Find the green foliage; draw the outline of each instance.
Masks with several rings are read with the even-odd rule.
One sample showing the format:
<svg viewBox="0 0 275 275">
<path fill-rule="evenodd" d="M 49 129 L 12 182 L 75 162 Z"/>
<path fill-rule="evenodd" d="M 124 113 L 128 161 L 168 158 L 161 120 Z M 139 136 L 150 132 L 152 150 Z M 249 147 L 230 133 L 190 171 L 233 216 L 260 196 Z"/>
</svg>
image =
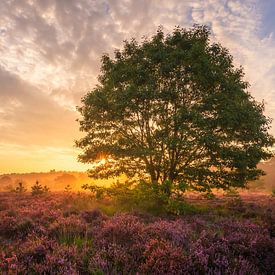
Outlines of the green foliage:
<svg viewBox="0 0 275 275">
<path fill-rule="evenodd" d="M 31 192 L 33 196 L 45 194 L 49 192 L 50 191 L 49 187 L 45 186 L 47 185 L 42 186 L 37 180 L 36 183 L 31 187 L 32 191 Z"/>
<path fill-rule="evenodd" d="M 87 248 L 91 248 L 93 243 L 92 240 L 93 239 L 87 239 L 89 238 L 79 236 L 75 236 L 71 234 L 61 234 L 58 239 L 60 244 L 68 245 L 74 245 L 79 249 Z"/>
<path fill-rule="evenodd" d="M 272 197 L 275 197 L 275 188 L 272 189 L 272 195 L 271 193 Z"/>
<path fill-rule="evenodd" d="M 215 195 L 211 192 L 206 192 L 204 195 L 205 198 L 210 200 L 215 199 Z"/>
<path fill-rule="evenodd" d="M 126 184 L 118 181 L 109 187 L 104 187 L 93 185 L 85 185 L 81 188 L 91 191 L 95 199 L 110 198 L 112 203 L 112 209 L 110 209 L 106 206 L 102 208 L 103 212 L 109 212 L 113 213 L 117 211 L 135 211 L 157 215 L 166 214 L 179 215 L 194 212 L 195 208 L 190 205 L 176 192 L 172 188 L 172 183 L 167 181 L 163 184 L 151 183 L 145 181 L 133 182 L 126 181 Z"/>
<path fill-rule="evenodd" d="M 18 182 L 18 186 L 14 189 L 14 192 L 18 194 L 22 194 L 26 192 L 27 190 L 24 186 L 22 182 Z"/>
<path fill-rule="evenodd" d="M 245 80 L 242 68 L 235 68 L 233 60 L 227 49 L 216 43 L 210 43 L 210 32 L 206 26 L 196 26 L 190 29 L 175 28 L 173 32 L 167 35 L 160 28 L 151 38 L 147 38 L 140 44 L 134 39 L 125 42 L 122 50 L 115 51 L 114 59 L 103 54 L 99 84 L 82 99 L 82 105 L 79 109 L 82 116 L 79 129 L 87 134 L 75 144 L 84 151 L 78 158 L 85 163 L 99 162 L 90 171 L 90 176 L 96 178 L 106 178 L 123 174 L 130 178 L 138 178 L 152 183 L 152 189 L 155 185 L 162 186 L 167 181 L 172 184 L 174 189 L 191 188 L 198 191 L 207 192 L 214 188 L 245 187 L 247 182 L 258 178 L 263 172 L 257 168 L 258 161 L 269 158 L 273 155 L 269 149 L 274 143 L 274 138 L 268 134 L 271 120 L 263 115 L 264 105 L 256 101 L 249 93 L 247 89 L 249 85 Z M 165 192 L 168 196 L 173 193 Z M 106 161 L 102 162 L 103 157 Z"/>
<path fill-rule="evenodd" d="M 194 206 L 188 203 L 183 199 L 178 197 L 179 198 L 169 198 L 166 205 L 165 206 L 165 211 L 170 214 L 179 216 L 180 215 L 190 214 L 198 212 L 198 209 Z"/>
<path fill-rule="evenodd" d="M 239 198 L 240 196 L 238 191 L 234 188 L 227 188 L 229 189 L 225 190 L 225 196 L 228 197 L 235 198 Z"/>
</svg>

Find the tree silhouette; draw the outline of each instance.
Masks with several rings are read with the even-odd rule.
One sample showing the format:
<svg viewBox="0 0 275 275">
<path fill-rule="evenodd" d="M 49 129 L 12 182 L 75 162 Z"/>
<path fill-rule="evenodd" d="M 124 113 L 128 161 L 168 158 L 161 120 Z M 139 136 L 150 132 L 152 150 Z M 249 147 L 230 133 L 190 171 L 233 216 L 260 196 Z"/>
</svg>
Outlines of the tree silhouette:
<svg viewBox="0 0 275 275">
<path fill-rule="evenodd" d="M 173 188 L 184 190 L 188 187 L 201 191 L 208 191 L 214 188 L 244 187 L 248 181 L 258 178 L 263 172 L 256 166 L 261 159 L 269 159 L 272 155 L 268 148 L 273 145 L 274 139 L 268 132 L 271 120 L 263 115 L 264 105 L 256 101 L 247 90 L 249 85 L 244 79 L 243 69 L 234 67 L 232 57 L 226 49 L 217 43 L 210 43 L 210 30 L 204 26 L 195 26 L 190 29 L 175 28 L 173 32 L 167 35 L 160 29 L 150 38 L 145 38 L 141 44 L 134 39 L 124 42 L 123 50 L 116 50 L 113 58 L 103 54 L 99 84 L 82 99 L 80 129 L 87 135 L 75 143 L 84 151 L 78 159 L 85 163 L 99 162 L 104 156 L 105 162 L 95 166 L 89 171 L 90 177 L 105 178 L 125 174 L 130 178 L 144 179 L 161 185 L 168 181 L 172 183 L 167 193 Z"/>
</svg>

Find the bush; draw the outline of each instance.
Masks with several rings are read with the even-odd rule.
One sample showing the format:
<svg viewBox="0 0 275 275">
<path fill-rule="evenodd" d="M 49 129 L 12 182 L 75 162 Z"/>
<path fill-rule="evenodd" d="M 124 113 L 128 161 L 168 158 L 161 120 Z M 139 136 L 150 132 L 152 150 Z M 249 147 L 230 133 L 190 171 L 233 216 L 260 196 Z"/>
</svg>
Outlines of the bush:
<svg viewBox="0 0 275 275">
<path fill-rule="evenodd" d="M 70 193 L 72 190 L 72 186 L 71 188 L 70 184 L 67 184 L 65 187 L 65 191 L 66 193 Z"/>
<path fill-rule="evenodd" d="M 165 216 L 159 217 L 147 214 L 119 213 L 111 217 L 104 215 L 100 210 L 92 208 L 91 199 L 88 195 L 83 194 L 79 196 L 72 194 L 71 199 L 64 204 L 64 194 L 52 194 L 46 197 L 30 196 L 24 196 L 19 199 L 15 194 L 0 194 L 0 274 L 134 274 L 246 274 L 274 274 L 275 268 L 274 210 L 275 201 L 266 197 L 268 204 L 263 204 L 261 196 L 259 202 L 255 196 L 254 201 L 257 207 L 249 210 L 255 212 L 256 216 L 252 218 L 241 215 L 232 215 L 231 211 L 227 213 L 228 217 L 222 217 L 214 212 L 200 213 L 178 217 Z M 76 199 L 78 203 L 86 198 L 84 204 L 74 213 L 64 216 L 65 211 L 69 209 Z M 185 203 L 173 193 L 170 200 L 176 203 Z M 248 205 L 244 198 L 243 206 L 248 210 Z M 180 208 L 176 204 L 175 209 Z"/>
<path fill-rule="evenodd" d="M 23 185 L 23 183 L 22 182 L 18 182 L 18 186 L 14 189 L 14 192 L 18 194 L 22 194 L 26 192 L 27 190 Z"/>
<path fill-rule="evenodd" d="M 61 244 L 67 245 L 71 245 L 73 244 L 80 248 L 83 246 L 88 246 L 92 243 L 87 239 L 87 229 L 85 225 L 78 217 L 79 216 L 72 215 L 71 216 L 64 218 L 63 217 L 56 221 L 51 224 L 48 230 L 49 234 L 50 237 L 54 238 Z"/>
<path fill-rule="evenodd" d="M 22 238 L 26 237 L 35 227 L 33 221 L 29 218 L 27 217 L 23 218 L 16 216 L 10 216 L 4 215 L 6 216 L 1 217 L 0 228 L 0 237 L 2 236 L 9 239 Z"/>
<path fill-rule="evenodd" d="M 225 192 L 225 196 L 231 198 L 239 198 L 240 196 L 238 192 L 235 188 L 228 188 Z"/>
<path fill-rule="evenodd" d="M 133 182 L 126 181 L 124 184 L 118 181 L 110 187 L 104 187 L 92 185 L 86 185 L 82 186 L 83 189 L 91 191 L 94 198 L 97 199 L 101 199 L 106 196 L 112 200 L 113 204 L 117 206 L 118 210 L 125 211 L 148 213 L 156 215 L 169 214 L 176 215 L 180 215 L 196 211 L 195 208 L 190 205 L 183 199 L 182 195 L 173 190 L 170 182 L 168 181 L 161 185 L 156 183 L 149 183 L 145 181 Z"/>
<path fill-rule="evenodd" d="M 31 187 L 32 191 L 32 194 L 33 196 L 45 194 L 49 192 L 50 190 L 46 185 L 42 186 L 37 180 L 36 183 Z"/>
<path fill-rule="evenodd" d="M 20 248 L 20 254 L 18 258 L 20 262 L 17 270 L 19 274 L 77 274 L 75 267 L 78 253 L 76 252 L 74 247 L 68 247 L 61 245 L 59 245 L 55 242 L 44 237 L 40 238 L 33 236 Z"/>
<path fill-rule="evenodd" d="M 186 261 L 182 249 L 174 246 L 170 243 L 166 241 L 151 240 L 146 244 L 144 253 L 145 259 L 145 263 L 141 265 L 141 270 L 142 274 L 185 274 Z"/>
<path fill-rule="evenodd" d="M 206 192 L 203 196 L 205 198 L 209 200 L 215 199 L 216 197 L 211 191 L 210 192 Z"/>
</svg>

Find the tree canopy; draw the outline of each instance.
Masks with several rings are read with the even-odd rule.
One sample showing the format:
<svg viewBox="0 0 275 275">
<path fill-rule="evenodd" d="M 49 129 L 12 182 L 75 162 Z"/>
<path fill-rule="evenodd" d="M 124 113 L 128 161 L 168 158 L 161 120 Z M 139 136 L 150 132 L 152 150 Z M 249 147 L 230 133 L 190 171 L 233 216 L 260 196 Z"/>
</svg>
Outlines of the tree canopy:
<svg viewBox="0 0 275 275">
<path fill-rule="evenodd" d="M 92 163 L 105 159 L 104 164 L 95 166 L 89 171 L 91 177 L 104 178 L 125 174 L 130 178 L 137 178 L 160 184 L 170 181 L 173 186 L 183 190 L 188 187 L 201 191 L 207 191 L 215 188 L 244 187 L 248 181 L 256 179 L 263 172 L 256 167 L 260 160 L 266 160 L 272 156 L 270 149 L 275 140 L 268 132 L 271 120 L 263 114 L 264 104 L 256 101 L 248 91 L 249 84 L 245 81 L 243 69 L 234 66 L 233 59 L 228 50 L 217 43 L 210 43 L 210 30 L 204 26 L 195 26 L 189 29 L 175 28 L 172 33 L 166 35 L 161 28 L 150 38 L 145 38 L 140 44 L 134 39 L 124 42 L 123 49 L 115 51 L 113 58 L 106 54 L 102 56 L 102 65 L 99 77 L 99 84 L 82 98 L 82 106 L 78 108 L 82 116 L 79 129 L 87 134 L 75 144 L 84 151 L 79 157 L 81 162 Z"/>
</svg>

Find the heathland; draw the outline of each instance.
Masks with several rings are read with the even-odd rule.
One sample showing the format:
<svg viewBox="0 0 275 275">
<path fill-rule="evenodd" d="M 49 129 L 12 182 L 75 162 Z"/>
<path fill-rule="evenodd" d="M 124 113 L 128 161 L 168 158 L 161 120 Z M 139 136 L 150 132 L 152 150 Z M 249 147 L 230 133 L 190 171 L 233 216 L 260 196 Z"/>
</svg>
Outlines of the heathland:
<svg viewBox="0 0 275 275">
<path fill-rule="evenodd" d="M 259 164 L 268 174 L 256 182 L 250 184 L 250 190 L 241 191 L 237 190 L 215 193 L 215 196 L 205 196 L 199 193 L 187 192 L 181 205 L 169 205 L 160 197 L 154 197 L 150 192 L 129 194 L 127 189 L 123 189 L 115 195 L 98 196 L 97 192 L 81 192 L 81 185 L 92 182 L 85 173 L 67 172 L 60 172 L 2 175 L 1 181 L 4 192 L 0 192 L 0 274 L 7 274 L 248 274 L 275 274 L 275 195 L 271 193 L 274 186 L 274 158 L 269 162 Z M 47 186 L 51 190 L 31 189 L 36 180 L 39 186 Z M 24 188 L 17 188 L 20 181 Z M 96 181 L 103 186 L 104 181 Z"/>
</svg>

